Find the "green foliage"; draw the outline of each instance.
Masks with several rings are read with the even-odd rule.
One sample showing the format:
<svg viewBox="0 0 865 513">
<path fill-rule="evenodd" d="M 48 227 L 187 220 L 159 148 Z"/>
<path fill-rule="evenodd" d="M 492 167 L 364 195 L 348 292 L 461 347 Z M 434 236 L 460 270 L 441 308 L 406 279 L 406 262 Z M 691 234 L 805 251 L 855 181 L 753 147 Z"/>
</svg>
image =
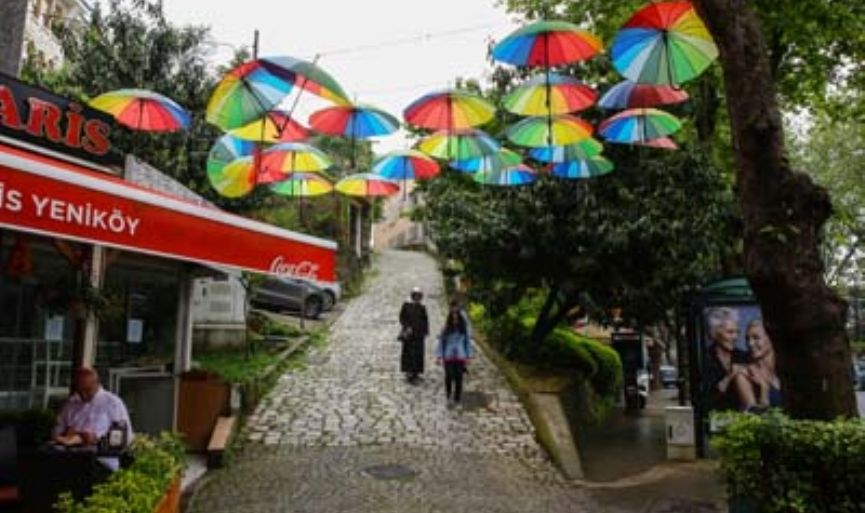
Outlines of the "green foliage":
<svg viewBox="0 0 865 513">
<path fill-rule="evenodd" d="M 153 438 L 142 435 L 137 436 L 132 445 L 134 461 L 130 467 L 116 472 L 106 482 L 96 486 L 92 495 L 81 502 L 77 502 L 68 494 L 62 495 L 55 507 L 58 513 L 152 513 L 172 483 L 182 471 L 185 463 L 185 448 L 177 437 L 168 433 L 163 433 L 159 438 Z"/>
<path fill-rule="evenodd" d="M 827 224 L 824 236 L 824 260 L 827 264 L 830 284 L 840 287 L 854 287 L 860 283 L 865 264 L 865 254 L 862 250 L 865 239 L 865 214 L 861 207 L 865 199 L 865 186 L 860 175 L 865 163 L 865 154 L 861 151 L 865 144 L 865 126 L 861 123 L 839 120 L 827 115 L 819 115 L 805 133 L 797 134 L 791 152 L 791 157 L 798 168 L 807 173 L 828 190 L 832 198 L 834 210 L 833 216 Z"/>
<path fill-rule="evenodd" d="M 530 335 L 543 301 L 543 295 L 535 293 L 528 295 L 501 315 L 490 317 L 484 307 L 478 304 L 471 304 L 469 314 L 473 321 L 495 347 L 511 360 L 541 368 L 575 372 L 588 381 L 592 389 L 600 398 L 612 400 L 619 391 L 622 384 L 622 366 L 617 353 L 610 347 L 596 340 L 579 335 L 569 328 L 562 326 L 555 329 L 545 338 L 537 350 L 531 347 Z"/>
<path fill-rule="evenodd" d="M 661 153 L 610 145 L 608 152 L 618 169 L 611 174 L 591 181 L 567 181 L 544 177 L 528 188 L 481 188 L 464 176 L 450 173 L 437 180 L 422 185 L 425 203 L 416 215 L 427 221 L 438 250 L 447 258 L 459 261 L 472 285 L 472 296 L 486 305 L 494 316 L 519 300 L 529 288 L 555 287 L 561 292 L 558 307 L 568 310 L 578 305 L 603 320 L 613 306 L 623 308 L 627 317 L 649 324 L 665 317 L 668 311 L 679 303 L 682 293 L 713 277 L 736 247 L 735 215 L 729 183 L 695 146 L 676 153 Z"/>
<path fill-rule="evenodd" d="M 761 417 L 741 414 L 734 415 L 727 419 L 730 423 L 721 434 L 712 441 L 719 454 L 730 497 L 746 499 L 755 505 L 761 513 L 850 513 L 863 511 L 865 507 L 865 443 L 865 423 L 859 420 L 842 420 L 828 422 L 791 420 L 776 411 Z"/>
<path fill-rule="evenodd" d="M 277 354 L 269 351 L 258 351 L 250 352 L 243 350 L 222 350 L 208 352 L 196 356 L 196 363 L 203 369 L 217 374 L 230 383 L 239 384 L 253 380 L 277 361 Z"/>
</svg>

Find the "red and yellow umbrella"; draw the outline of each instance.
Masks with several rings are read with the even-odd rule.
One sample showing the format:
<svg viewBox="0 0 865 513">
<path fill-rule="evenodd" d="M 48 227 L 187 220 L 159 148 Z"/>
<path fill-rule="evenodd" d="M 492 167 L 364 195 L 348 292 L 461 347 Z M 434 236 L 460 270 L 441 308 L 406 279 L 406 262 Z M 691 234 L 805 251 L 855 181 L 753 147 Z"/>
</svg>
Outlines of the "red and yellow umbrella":
<svg viewBox="0 0 865 513">
<path fill-rule="evenodd" d="M 495 112 L 494 106 L 479 96 L 465 91 L 455 90 L 447 90 L 428 94 L 416 100 L 405 109 L 403 114 L 406 122 L 417 127 L 432 130 L 445 130 L 451 132 L 459 130 L 465 130 L 485 124 L 493 119 Z"/>
<path fill-rule="evenodd" d="M 378 175 L 370 173 L 358 173 L 344 178 L 336 184 L 335 189 L 342 194 L 357 197 L 381 197 L 394 195 L 399 192 L 400 187 L 398 183 Z"/>
<path fill-rule="evenodd" d="M 89 105 L 94 108 L 109 113 L 121 124 L 135 130 L 154 132 L 172 132 L 187 129 L 190 123 L 189 114 L 179 105 L 171 99 L 163 95 L 151 91 L 139 89 L 121 89 L 102 94 L 92 100 Z"/>
</svg>

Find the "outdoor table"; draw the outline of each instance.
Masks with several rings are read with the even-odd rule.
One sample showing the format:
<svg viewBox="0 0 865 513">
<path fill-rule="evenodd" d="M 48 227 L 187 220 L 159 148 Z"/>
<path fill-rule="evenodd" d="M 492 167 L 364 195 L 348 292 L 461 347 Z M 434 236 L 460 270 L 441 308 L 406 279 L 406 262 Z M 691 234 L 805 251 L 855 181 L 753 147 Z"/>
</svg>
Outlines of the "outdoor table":
<svg viewBox="0 0 865 513">
<path fill-rule="evenodd" d="M 108 453 L 100 451 L 95 447 L 79 447 L 71 448 L 61 447 L 54 444 L 47 444 L 34 450 L 19 453 L 19 469 L 21 497 L 26 511 L 39 512 L 50 512 L 59 495 L 64 492 L 70 492 L 76 500 L 82 500 L 91 494 L 95 485 L 105 481 L 113 472 L 101 462 L 99 458 L 121 458 L 122 454 L 115 452 Z"/>
</svg>

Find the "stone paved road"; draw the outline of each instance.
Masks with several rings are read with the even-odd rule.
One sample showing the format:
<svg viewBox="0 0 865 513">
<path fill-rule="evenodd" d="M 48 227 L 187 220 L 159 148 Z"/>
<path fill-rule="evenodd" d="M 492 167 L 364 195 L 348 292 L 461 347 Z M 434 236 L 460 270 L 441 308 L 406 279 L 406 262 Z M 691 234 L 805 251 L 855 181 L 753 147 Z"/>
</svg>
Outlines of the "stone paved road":
<svg viewBox="0 0 865 513">
<path fill-rule="evenodd" d="M 524 410 L 497 370 L 481 355 L 470 369 L 466 390 L 489 398 L 486 408 L 446 410 L 442 385 L 444 372 L 432 363 L 432 341 L 428 341 L 428 369 L 423 383 L 408 385 L 398 371 L 397 312 L 412 285 L 424 287 L 433 330 L 438 331 L 443 323 L 441 279 L 432 258 L 419 253 L 389 252 L 379 257 L 378 272 L 364 295 L 354 300 L 332 329 L 330 345 L 311 355 L 308 368 L 287 373 L 251 418 L 243 435 L 250 442 L 231 467 L 214 474 L 193 500 L 193 511 L 205 513 L 238 512 L 449 512 L 568 512 L 597 511 L 583 491 L 563 481 L 535 440 L 533 430 Z M 376 480 L 369 469 L 379 465 L 403 465 L 414 474 L 397 479 Z"/>
</svg>

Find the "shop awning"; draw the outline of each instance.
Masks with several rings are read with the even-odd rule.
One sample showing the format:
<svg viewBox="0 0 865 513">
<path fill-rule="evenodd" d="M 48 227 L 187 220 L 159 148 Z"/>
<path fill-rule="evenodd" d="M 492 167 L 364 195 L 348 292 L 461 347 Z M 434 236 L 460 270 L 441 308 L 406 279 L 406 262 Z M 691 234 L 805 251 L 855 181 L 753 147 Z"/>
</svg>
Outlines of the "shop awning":
<svg viewBox="0 0 865 513">
<path fill-rule="evenodd" d="M 336 243 L 278 228 L 131 184 L 121 179 L 71 163 L 0 143 L 0 227 L 106 246 L 180 260 L 257 272 L 329 282 L 335 281 L 335 261 Z"/>
</svg>

